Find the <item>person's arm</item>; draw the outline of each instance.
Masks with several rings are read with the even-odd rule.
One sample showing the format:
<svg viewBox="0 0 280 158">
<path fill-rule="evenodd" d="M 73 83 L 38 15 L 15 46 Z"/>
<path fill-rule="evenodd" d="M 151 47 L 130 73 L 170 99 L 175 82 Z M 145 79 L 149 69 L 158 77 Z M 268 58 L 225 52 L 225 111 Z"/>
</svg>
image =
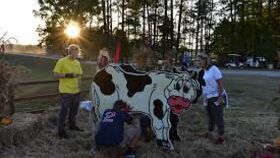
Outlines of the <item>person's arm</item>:
<svg viewBox="0 0 280 158">
<path fill-rule="evenodd" d="M 54 72 L 54 77 L 58 79 L 65 78 L 65 74 L 58 73 Z"/>
<path fill-rule="evenodd" d="M 218 90 L 219 92 L 218 101 L 219 104 L 220 106 L 223 101 L 223 84 L 222 79 L 218 79 L 220 80 L 217 80 L 218 86 Z"/>
<path fill-rule="evenodd" d="M 73 78 L 78 76 L 72 73 L 63 73 L 63 64 L 61 60 L 59 60 L 56 64 L 54 70 L 53 68 L 54 77 L 58 79 L 65 78 Z"/>
<path fill-rule="evenodd" d="M 66 73 L 66 74 L 54 72 L 54 77 L 58 79 L 65 78 L 71 78 L 80 77 L 81 75 L 80 74 Z"/>
<path fill-rule="evenodd" d="M 53 70 L 54 76 L 55 78 L 60 79 L 65 77 L 65 74 L 62 73 L 62 61 L 61 60 L 57 61 L 57 62 Z"/>
<path fill-rule="evenodd" d="M 223 89 L 222 74 L 221 72 L 215 65 L 214 70 L 214 78 L 216 79 L 218 86 L 218 104 L 220 105 L 222 103 L 223 99 L 223 93 L 224 87 Z"/>
<path fill-rule="evenodd" d="M 223 84 L 222 79 L 218 79 L 217 81 L 218 85 L 219 97 L 221 96 L 222 98 L 223 92 Z"/>
<path fill-rule="evenodd" d="M 131 115 L 126 112 L 124 112 L 125 117 L 125 121 L 127 124 L 131 124 L 133 122 L 133 118 L 132 115 Z"/>
</svg>

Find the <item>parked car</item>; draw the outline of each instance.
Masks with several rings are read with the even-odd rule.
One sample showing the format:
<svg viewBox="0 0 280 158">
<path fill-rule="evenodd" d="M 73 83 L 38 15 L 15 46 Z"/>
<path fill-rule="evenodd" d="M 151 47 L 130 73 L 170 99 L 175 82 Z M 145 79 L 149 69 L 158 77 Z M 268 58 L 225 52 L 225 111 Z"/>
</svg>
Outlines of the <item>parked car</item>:
<svg viewBox="0 0 280 158">
<path fill-rule="evenodd" d="M 230 68 L 244 68 L 245 66 L 244 61 L 244 57 L 240 56 L 242 55 L 236 54 L 228 54 L 227 57 L 225 64 L 225 67 Z"/>
<path fill-rule="evenodd" d="M 246 66 L 249 68 L 262 68 L 266 67 L 266 59 L 263 57 L 247 57 Z"/>
</svg>

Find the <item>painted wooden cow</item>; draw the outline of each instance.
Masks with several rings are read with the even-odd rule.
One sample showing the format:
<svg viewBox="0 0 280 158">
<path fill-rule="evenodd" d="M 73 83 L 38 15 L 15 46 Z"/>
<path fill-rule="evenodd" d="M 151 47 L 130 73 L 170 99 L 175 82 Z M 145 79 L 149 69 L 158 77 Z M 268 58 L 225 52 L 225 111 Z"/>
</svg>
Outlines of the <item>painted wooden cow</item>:
<svg viewBox="0 0 280 158">
<path fill-rule="evenodd" d="M 141 113 L 150 117 L 153 129 L 156 135 L 158 142 L 161 142 L 164 147 L 170 149 L 174 149 L 174 148 L 170 140 L 169 132 L 171 128 L 171 120 L 170 122 L 171 115 L 175 114 L 176 116 L 181 114 L 190 107 L 192 102 L 199 96 L 198 91 L 201 89 L 198 80 L 192 78 L 189 73 L 176 73 L 161 71 L 152 71 L 145 73 L 136 71 L 134 68 L 128 65 L 110 65 L 105 68 L 97 72 L 94 78 L 94 81 L 92 85 L 92 93 L 93 101 L 96 107 L 95 112 L 98 119 L 100 120 L 104 111 L 107 109 L 112 108 L 115 101 L 119 100 L 123 100 L 129 104 L 132 108 L 132 113 Z"/>
</svg>

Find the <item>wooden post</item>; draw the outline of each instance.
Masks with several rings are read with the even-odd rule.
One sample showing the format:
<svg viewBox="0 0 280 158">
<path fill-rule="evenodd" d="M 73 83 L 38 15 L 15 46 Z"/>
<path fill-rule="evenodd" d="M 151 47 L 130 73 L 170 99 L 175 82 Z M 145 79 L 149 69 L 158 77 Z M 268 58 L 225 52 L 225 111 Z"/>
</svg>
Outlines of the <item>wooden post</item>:
<svg viewBox="0 0 280 158">
<path fill-rule="evenodd" d="M 8 103 L 10 111 L 9 112 L 9 116 L 11 117 L 15 112 L 15 102 L 14 89 L 14 85 L 12 84 L 11 83 L 8 87 L 8 99 L 9 97 Z"/>
</svg>

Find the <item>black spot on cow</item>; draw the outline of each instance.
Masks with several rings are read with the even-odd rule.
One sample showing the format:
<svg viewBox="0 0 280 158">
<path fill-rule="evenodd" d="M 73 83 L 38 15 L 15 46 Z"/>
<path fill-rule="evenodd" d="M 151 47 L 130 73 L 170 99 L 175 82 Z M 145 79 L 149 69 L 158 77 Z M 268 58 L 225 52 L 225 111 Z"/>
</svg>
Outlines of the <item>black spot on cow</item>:
<svg viewBox="0 0 280 158">
<path fill-rule="evenodd" d="M 163 109 L 162 110 L 163 105 L 162 101 L 158 99 L 156 101 L 155 99 L 153 103 L 154 107 L 154 111 L 153 109 L 154 114 L 157 118 L 161 120 L 164 116 Z"/>
<path fill-rule="evenodd" d="M 131 97 L 136 93 L 138 92 L 142 92 L 144 90 L 145 86 L 150 84 L 152 83 L 152 79 L 147 75 L 136 76 L 124 73 L 124 75 L 127 81 L 128 96 Z"/>
<path fill-rule="evenodd" d="M 94 82 L 99 86 L 102 93 L 106 95 L 110 95 L 114 93 L 115 91 L 115 86 L 113 82 L 112 81 L 112 75 L 108 73 L 104 70 L 103 70 L 99 72 L 98 72 L 94 78 Z"/>
<path fill-rule="evenodd" d="M 126 72 L 128 72 L 140 74 L 145 74 L 142 72 L 138 71 L 133 67 L 130 65 L 125 65 L 123 64 L 119 66 Z"/>
</svg>

